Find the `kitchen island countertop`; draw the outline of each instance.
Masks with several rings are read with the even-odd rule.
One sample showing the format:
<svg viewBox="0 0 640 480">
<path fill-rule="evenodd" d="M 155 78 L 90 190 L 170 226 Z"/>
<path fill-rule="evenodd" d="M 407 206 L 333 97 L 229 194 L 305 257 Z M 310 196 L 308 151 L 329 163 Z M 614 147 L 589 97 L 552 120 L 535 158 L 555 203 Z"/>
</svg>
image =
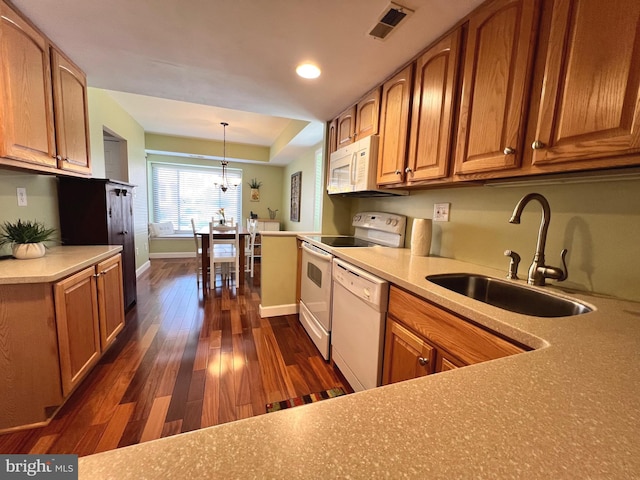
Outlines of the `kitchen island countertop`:
<svg viewBox="0 0 640 480">
<path fill-rule="evenodd" d="M 103 246 L 58 246 L 47 249 L 44 257 L 25 260 L 19 260 L 12 258 L 5 259 L 0 261 L 0 284 L 20 284 L 53 282 L 110 257 L 123 250 L 121 245 L 105 245 Z"/>
<path fill-rule="evenodd" d="M 429 274 L 463 272 L 503 277 L 505 272 L 450 259 L 411 256 L 409 249 L 370 248 L 336 248 L 332 253 L 430 301 L 532 347 L 532 351 L 455 370 L 222 425 L 80 458 L 79 469 L 81 479 L 266 478 L 609 478 L 635 478 L 640 473 L 640 304 L 542 286 L 547 291 L 570 296 L 595 307 L 595 312 L 572 317 L 538 318 L 511 313 L 453 293 L 424 279 Z"/>
</svg>

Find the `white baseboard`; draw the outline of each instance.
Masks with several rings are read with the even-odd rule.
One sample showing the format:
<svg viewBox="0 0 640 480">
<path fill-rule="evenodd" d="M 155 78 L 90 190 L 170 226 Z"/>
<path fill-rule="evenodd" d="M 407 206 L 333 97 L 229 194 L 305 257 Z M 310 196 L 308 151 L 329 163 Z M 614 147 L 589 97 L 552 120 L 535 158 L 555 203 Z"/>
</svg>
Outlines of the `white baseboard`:
<svg viewBox="0 0 640 480">
<path fill-rule="evenodd" d="M 193 258 L 196 256 L 195 252 L 161 252 L 157 253 L 150 253 L 149 256 L 150 259 L 175 258 Z"/>
<path fill-rule="evenodd" d="M 143 273 L 149 269 L 151 265 L 149 260 L 137 269 L 136 270 L 136 278 L 140 277 Z"/>
<path fill-rule="evenodd" d="M 262 318 L 293 314 L 298 313 L 298 305 L 296 304 L 280 305 L 264 307 L 260 304 L 259 307 L 259 313 Z"/>
</svg>

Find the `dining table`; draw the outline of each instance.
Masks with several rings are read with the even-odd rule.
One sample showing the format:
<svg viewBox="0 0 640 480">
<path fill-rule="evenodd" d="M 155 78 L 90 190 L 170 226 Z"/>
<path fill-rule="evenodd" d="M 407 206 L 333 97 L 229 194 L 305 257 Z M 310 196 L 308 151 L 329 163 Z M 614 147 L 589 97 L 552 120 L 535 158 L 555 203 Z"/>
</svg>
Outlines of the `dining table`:
<svg viewBox="0 0 640 480">
<path fill-rule="evenodd" d="M 201 239 L 202 256 L 201 254 L 203 278 L 202 285 L 204 295 L 208 295 L 209 285 L 209 277 L 206 273 L 209 267 L 209 226 L 197 229 L 196 233 Z M 245 228 L 239 225 L 239 272 L 237 272 L 237 280 L 236 284 L 238 289 L 243 289 L 245 278 L 245 239 L 251 233 Z M 217 231 L 214 229 L 213 234 L 214 240 L 228 240 L 234 238 L 234 232 Z"/>
</svg>

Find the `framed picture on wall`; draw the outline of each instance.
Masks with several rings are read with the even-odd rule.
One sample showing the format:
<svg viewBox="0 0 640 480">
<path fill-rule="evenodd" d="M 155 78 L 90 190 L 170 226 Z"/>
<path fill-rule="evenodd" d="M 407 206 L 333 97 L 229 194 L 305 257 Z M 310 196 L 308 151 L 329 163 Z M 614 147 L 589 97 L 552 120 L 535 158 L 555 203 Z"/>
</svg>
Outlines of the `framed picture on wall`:
<svg viewBox="0 0 640 480">
<path fill-rule="evenodd" d="M 301 178 L 302 172 L 300 171 L 295 173 L 291 177 L 291 196 L 290 221 L 300 222 L 300 211 L 301 189 Z"/>
</svg>

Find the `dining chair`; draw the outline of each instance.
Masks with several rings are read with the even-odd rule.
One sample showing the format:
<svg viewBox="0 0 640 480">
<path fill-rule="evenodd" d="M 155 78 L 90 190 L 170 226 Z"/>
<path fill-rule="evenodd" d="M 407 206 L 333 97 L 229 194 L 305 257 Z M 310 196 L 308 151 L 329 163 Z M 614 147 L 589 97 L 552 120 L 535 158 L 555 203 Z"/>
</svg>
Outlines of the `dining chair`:
<svg viewBox="0 0 640 480">
<path fill-rule="evenodd" d="M 247 230 L 249 234 L 245 241 L 245 273 L 250 273 L 250 277 L 253 278 L 254 276 L 254 263 L 255 259 L 254 255 L 255 245 L 255 241 L 257 230 L 257 219 L 247 219 Z"/>
<path fill-rule="evenodd" d="M 195 245 L 195 249 L 197 265 L 197 269 L 196 274 L 198 288 L 200 285 L 200 279 L 202 278 L 204 282 L 204 279 L 202 269 L 202 250 L 198 236 L 196 227 L 194 219 L 192 217 L 191 223 Z"/>
<path fill-rule="evenodd" d="M 210 247 L 209 252 L 210 268 L 209 266 L 210 276 L 210 280 L 209 285 L 210 289 L 215 288 L 216 270 L 217 264 L 221 267 L 225 266 L 228 267 L 234 265 L 234 273 L 237 287 L 239 275 L 239 229 L 237 225 L 232 226 L 220 225 L 210 221 L 209 228 L 209 241 Z M 233 239 L 216 239 L 216 232 L 232 233 L 234 235 Z M 225 272 L 230 273 L 228 269 L 221 268 L 221 280 L 224 280 Z"/>
</svg>

